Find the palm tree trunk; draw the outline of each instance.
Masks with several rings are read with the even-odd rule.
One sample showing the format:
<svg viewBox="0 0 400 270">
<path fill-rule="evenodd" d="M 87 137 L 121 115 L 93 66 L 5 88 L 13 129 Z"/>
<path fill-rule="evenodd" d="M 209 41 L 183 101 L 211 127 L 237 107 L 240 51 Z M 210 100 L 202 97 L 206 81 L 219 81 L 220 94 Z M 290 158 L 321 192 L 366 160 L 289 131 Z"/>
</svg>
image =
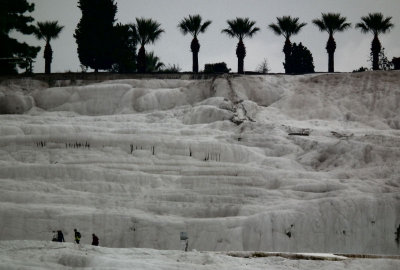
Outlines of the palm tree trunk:
<svg viewBox="0 0 400 270">
<path fill-rule="evenodd" d="M 51 68 L 52 56 L 53 52 L 51 48 L 50 44 L 47 40 L 44 51 L 45 67 L 45 72 L 46 74 L 50 74 L 51 72 Z"/>
<path fill-rule="evenodd" d="M 240 57 L 239 59 L 238 57 L 238 73 L 240 74 L 244 74 L 244 58 Z"/>
<path fill-rule="evenodd" d="M 379 70 L 379 54 L 381 50 L 381 44 L 378 38 L 378 35 L 374 35 L 374 39 L 373 39 L 371 47 L 371 51 L 373 58 L 373 70 Z"/>
<path fill-rule="evenodd" d="M 145 73 L 146 71 L 146 55 L 144 46 L 142 45 L 139 50 L 137 60 L 138 72 L 141 73 Z"/>
<path fill-rule="evenodd" d="M 289 38 L 286 38 L 285 43 L 283 49 L 284 55 L 285 53 L 285 61 L 284 65 L 285 71 L 286 74 L 291 73 L 292 69 L 290 61 L 290 57 L 291 51 L 292 46 L 290 41 Z"/>
<path fill-rule="evenodd" d="M 192 72 L 194 73 L 198 73 L 198 54 L 197 52 L 193 52 L 192 55 L 193 61 Z"/>
<path fill-rule="evenodd" d="M 95 56 L 93 60 L 93 64 L 95 72 L 96 73 L 98 73 L 99 67 L 98 69 L 97 59 Z"/>
<path fill-rule="evenodd" d="M 334 55 L 336 48 L 336 43 L 334 39 L 332 34 L 330 34 L 326 47 L 326 49 L 328 53 L 328 72 L 334 72 Z"/>
<path fill-rule="evenodd" d="M 334 52 L 332 52 L 328 54 L 328 72 L 333 73 L 334 71 Z"/>
<path fill-rule="evenodd" d="M 246 55 L 246 49 L 242 39 L 240 39 L 237 46 L 236 53 L 236 54 L 238 58 L 238 73 L 240 74 L 244 74 L 244 59 Z"/>
<path fill-rule="evenodd" d="M 198 54 L 200 49 L 200 45 L 197 38 L 195 37 L 194 37 L 191 43 L 191 49 L 193 57 L 193 65 L 192 69 L 193 73 L 198 73 Z"/>
</svg>

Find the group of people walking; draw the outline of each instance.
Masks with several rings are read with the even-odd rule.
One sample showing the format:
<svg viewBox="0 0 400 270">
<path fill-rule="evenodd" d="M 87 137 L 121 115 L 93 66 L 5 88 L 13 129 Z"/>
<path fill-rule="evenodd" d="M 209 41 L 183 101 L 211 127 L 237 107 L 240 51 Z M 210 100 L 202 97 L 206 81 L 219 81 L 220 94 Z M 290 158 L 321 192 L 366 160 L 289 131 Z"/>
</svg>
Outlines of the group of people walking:
<svg viewBox="0 0 400 270">
<path fill-rule="evenodd" d="M 53 231 L 53 236 L 52 241 L 55 242 L 65 242 L 64 236 L 61 230 L 57 230 L 59 231 Z M 74 235 L 75 243 L 79 244 L 81 239 L 81 233 L 75 229 L 74 230 Z M 92 237 L 92 245 L 97 246 L 99 245 L 99 239 L 93 232 Z"/>
</svg>

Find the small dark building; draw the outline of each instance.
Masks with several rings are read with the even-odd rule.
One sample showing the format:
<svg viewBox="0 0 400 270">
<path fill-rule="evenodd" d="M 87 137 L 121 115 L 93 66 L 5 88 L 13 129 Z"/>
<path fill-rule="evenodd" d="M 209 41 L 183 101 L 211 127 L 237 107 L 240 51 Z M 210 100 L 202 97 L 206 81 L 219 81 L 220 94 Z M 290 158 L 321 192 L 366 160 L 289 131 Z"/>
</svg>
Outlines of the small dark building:
<svg viewBox="0 0 400 270">
<path fill-rule="evenodd" d="M 395 70 L 400 70 L 400 57 L 393 57 L 392 62 Z"/>
</svg>

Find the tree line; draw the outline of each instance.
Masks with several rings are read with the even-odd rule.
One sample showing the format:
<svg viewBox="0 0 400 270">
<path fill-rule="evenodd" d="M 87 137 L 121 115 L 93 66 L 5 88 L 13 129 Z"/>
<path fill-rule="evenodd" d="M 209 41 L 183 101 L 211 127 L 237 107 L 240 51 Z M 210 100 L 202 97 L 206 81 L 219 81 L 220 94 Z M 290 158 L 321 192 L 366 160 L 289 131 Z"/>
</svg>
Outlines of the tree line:
<svg viewBox="0 0 400 270">
<path fill-rule="evenodd" d="M 75 30 L 74 37 L 78 46 L 77 52 L 82 67 L 97 70 L 106 70 L 123 73 L 130 72 L 136 72 L 143 73 L 156 71 L 165 66 L 153 52 L 146 52 L 145 46 L 156 42 L 165 31 L 157 21 L 150 18 L 136 18 L 135 23 L 127 24 L 116 23 L 117 5 L 114 0 L 78 0 L 78 6 L 81 10 L 82 16 Z M 55 21 L 38 22 L 35 26 L 31 24 L 34 19 L 24 13 L 31 13 L 34 9 L 34 4 L 24 0 L 1 0 L 0 5 L 0 74 L 17 73 L 17 66 L 32 72 L 32 60 L 36 57 L 41 47 L 30 46 L 9 37 L 10 31 L 15 30 L 27 35 L 33 34 L 40 40 L 45 40 L 43 55 L 45 61 L 45 73 L 51 73 L 51 65 L 53 52 L 50 44 L 50 40 L 57 39 L 64 28 Z M 286 74 L 297 73 L 314 72 L 312 53 L 302 44 L 291 43 L 290 38 L 294 35 L 298 34 L 307 23 L 299 21 L 299 17 L 283 16 L 276 18 L 276 22 L 269 24 L 267 28 L 277 35 L 285 37 L 283 52 L 285 56 L 284 68 Z M 361 21 L 354 26 L 363 33 L 373 33 L 371 48 L 372 70 L 380 70 L 379 57 L 384 52 L 378 36 L 388 32 L 393 28 L 392 17 L 386 17 L 381 13 L 370 13 L 366 16 L 361 17 Z M 246 18 L 238 17 L 232 20 L 227 20 L 227 27 L 220 32 L 237 39 L 236 55 L 238 60 L 237 73 L 244 73 L 244 61 L 246 54 L 245 39 L 254 37 L 261 29 L 256 26 L 256 22 Z M 338 13 L 322 13 L 320 18 L 315 19 L 311 22 L 322 32 L 327 32 L 329 36 L 325 47 L 328 55 L 328 72 L 334 72 L 334 54 L 337 47 L 334 37 L 335 33 L 342 32 L 351 28 L 351 23 L 347 22 L 347 18 Z M 183 35 L 192 35 L 190 47 L 192 54 L 192 72 L 199 73 L 198 58 L 200 49 L 199 34 L 204 33 L 213 22 L 209 20 L 204 20 L 199 14 L 186 16 L 176 25 Z M 173 66 L 176 70 L 180 68 Z"/>
</svg>

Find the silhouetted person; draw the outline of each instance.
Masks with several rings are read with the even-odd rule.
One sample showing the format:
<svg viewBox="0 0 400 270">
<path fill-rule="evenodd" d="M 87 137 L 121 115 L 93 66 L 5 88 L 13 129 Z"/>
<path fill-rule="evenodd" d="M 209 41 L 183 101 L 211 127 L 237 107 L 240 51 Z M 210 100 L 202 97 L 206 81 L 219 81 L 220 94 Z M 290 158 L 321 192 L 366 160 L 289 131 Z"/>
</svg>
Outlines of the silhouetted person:
<svg viewBox="0 0 400 270">
<path fill-rule="evenodd" d="M 57 237 L 58 239 L 57 234 L 57 232 L 56 231 L 52 231 L 53 235 L 52 236 L 52 240 L 53 242 L 57 242 Z"/>
<path fill-rule="evenodd" d="M 99 245 L 99 239 L 93 232 L 92 237 L 92 245 L 97 246 Z"/>
<path fill-rule="evenodd" d="M 74 229 L 75 235 L 75 241 L 78 245 L 79 244 L 81 237 L 81 235 L 79 231 L 76 230 L 78 229 Z"/>
<path fill-rule="evenodd" d="M 57 242 L 65 242 L 63 234 L 61 230 L 58 230 L 57 233 Z"/>
</svg>

